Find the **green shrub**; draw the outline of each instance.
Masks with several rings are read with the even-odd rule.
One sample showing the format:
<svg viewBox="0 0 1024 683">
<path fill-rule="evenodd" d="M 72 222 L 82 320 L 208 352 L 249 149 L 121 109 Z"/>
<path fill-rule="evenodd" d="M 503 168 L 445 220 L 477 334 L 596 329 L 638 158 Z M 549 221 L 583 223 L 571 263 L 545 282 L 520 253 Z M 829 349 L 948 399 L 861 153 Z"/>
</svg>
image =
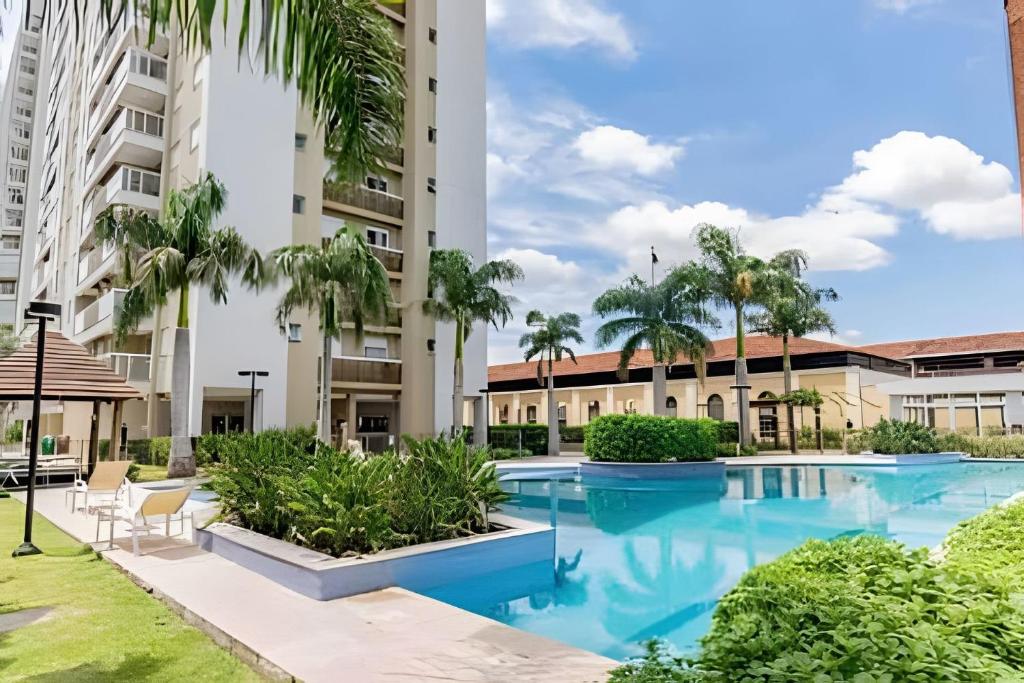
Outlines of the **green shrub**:
<svg viewBox="0 0 1024 683">
<path fill-rule="evenodd" d="M 865 451 L 871 450 L 870 439 L 870 435 L 861 430 L 855 430 L 847 433 L 845 449 L 847 454 L 859 454 Z"/>
<path fill-rule="evenodd" d="M 665 643 L 655 639 L 644 643 L 645 653 L 642 657 L 631 659 L 621 666 L 612 671 L 608 683 L 688 683 L 698 681 L 710 681 L 715 679 L 692 668 L 689 660 L 672 652 Z"/>
<path fill-rule="evenodd" d="M 986 458 L 1024 458 L 1024 435 L 992 436 L 971 436 L 953 432 L 949 432 L 938 436 L 939 450 L 946 451 L 963 452 L 973 457 Z"/>
<path fill-rule="evenodd" d="M 585 434 L 585 426 L 576 426 L 560 425 L 559 430 L 561 443 L 583 443 Z"/>
<path fill-rule="evenodd" d="M 505 424 L 503 425 L 490 425 L 488 432 L 488 442 L 490 446 L 498 448 L 522 448 L 525 454 L 539 455 L 548 454 L 548 430 L 546 424 Z"/>
<path fill-rule="evenodd" d="M 126 477 L 129 481 L 134 482 L 138 481 L 141 471 L 139 464 L 133 461 L 132 461 L 126 474 Z"/>
<path fill-rule="evenodd" d="M 825 449 L 839 449 L 843 448 L 843 431 L 838 429 L 822 427 L 822 447 Z M 810 449 L 817 448 L 817 442 L 814 430 L 810 425 L 802 425 L 798 433 L 798 446 L 802 449 Z"/>
<path fill-rule="evenodd" d="M 718 443 L 716 446 L 716 453 L 717 457 L 735 457 L 738 453 L 738 449 L 739 445 L 736 443 Z"/>
<path fill-rule="evenodd" d="M 739 424 L 735 421 L 717 421 L 718 433 L 718 439 L 719 443 L 739 443 Z"/>
<path fill-rule="evenodd" d="M 3 443 L 13 444 L 22 442 L 24 423 L 22 420 L 16 420 L 8 425 L 3 435 L 4 439 Z"/>
<path fill-rule="evenodd" d="M 976 572 L 1012 592 L 1018 593 L 1024 590 L 1024 519 L 1024 501 L 993 508 L 980 515 L 961 523 L 951 531 L 944 542 L 945 563 L 962 571 Z"/>
<path fill-rule="evenodd" d="M 522 457 L 519 451 L 513 448 L 490 448 L 490 456 L 492 460 L 500 460 L 517 459 Z"/>
<path fill-rule="evenodd" d="M 757 446 L 754 444 L 749 444 L 744 446 L 740 446 L 739 451 L 739 455 L 744 456 L 756 456 L 758 453 Z"/>
<path fill-rule="evenodd" d="M 622 415 L 607 415 L 599 417 L 589 424 L 586 434 L 584 452 L 592 461 L 627 462 L 706 461 L 716 458 L 719 431 L 716 421 L 705 418 L 697 420 L 635 414 Z"/>
<path fill-rule="evenodd" d="M 221 463 L 211 464 L 211 488 L 219 497 L 225 519 L 240 526 L 337 556 L 371 552 L 408 545 L 467 536 L 486 531 L 485 513 L 504 499 L 488 450 L 473 448 L 460 439 L 405 440 L 407 454 L 392 451 L 360 458 L 316 443 L 307 429 L 234 436 L 219 443 Z"/>
<path fill-rule="evenodd" d="M 864 443 L 876 454 L 924 454 L 940 452 L 939 443 L 934 430 L 928 427 L 915 422 L 903 421 L 890 421 L 883 418 L 874 426 L 861 432 Z"/>
</svg>

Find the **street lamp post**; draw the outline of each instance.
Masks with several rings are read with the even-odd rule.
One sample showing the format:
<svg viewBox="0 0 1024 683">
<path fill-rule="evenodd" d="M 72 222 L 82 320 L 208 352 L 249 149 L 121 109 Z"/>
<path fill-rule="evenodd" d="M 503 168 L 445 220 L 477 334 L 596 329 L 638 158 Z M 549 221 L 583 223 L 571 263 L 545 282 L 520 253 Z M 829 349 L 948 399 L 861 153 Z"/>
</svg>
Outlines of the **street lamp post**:
<svg viewBox="0 0 1024 683">
<path fill-rule="evenodd" d="M 269 376 L 269 371 L 253 370 L 242 370 L 237 372 L 239 376 L 251 376 L 250 411 L 250 432 L 255 433 L 255 424 L 254 420 L 255 408 L 256 384 L 256 376 L 265 377 Z"/>
<path fill-rule="evenodd" d="M 30 445 L 29 468 L 26 501 L 26 512 L 23 543 L 13 551 L 12 557 L 40 554 L 41 552 L 32 542 L 32 526 L 34 510 L 34 499 L 38 458 L 39 422 L 43 377 L 46 327 L 47 320 L 59 320 L 62 307 L 58 304 L 32 300 L 26 309 L 24 318 L 38 320 L 38 327 L 31 429 L 30 434 Z"/>
</svg>

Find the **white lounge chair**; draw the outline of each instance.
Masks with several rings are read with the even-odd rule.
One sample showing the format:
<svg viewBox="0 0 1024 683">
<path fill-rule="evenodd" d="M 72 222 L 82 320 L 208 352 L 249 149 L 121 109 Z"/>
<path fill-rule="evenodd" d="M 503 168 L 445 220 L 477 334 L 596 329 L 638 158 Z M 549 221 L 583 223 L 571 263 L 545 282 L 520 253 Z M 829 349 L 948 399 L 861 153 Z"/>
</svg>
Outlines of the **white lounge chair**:
<svg viewBox="0 0 1024 683">
<path fill-rule="evenodd" d="M 78 495 L 82 495 L 84 500 L 83 507 L 88 511 L 88 499 L 90 494 L 112 495 L 115 500 L 125 483 L 128 470 L 132 462 L 128 460 L 120 461 L 104 461 L 98 462 L 87 482 L 81 479 L 76 479 L 73 486 L 65 492 L 65 503 L 67 503 L 67 497 L 71 496 L 71 511 L 75 512 Z"/>
<path fill-rule="evenodd" d="M 132 535 L 133 555 L 139 555 L 138 532 L 143 531 L 147 533 L 159 526 L 152 524 L 147 520 L 164 516 L 164 532 L 166 537 L 171 537 L 171 522 L 176 514 L 181 524 L 180 535 L 185 533 L 184 517 L 187 513 L 191 518 L 191 512 L 185 513 L 184 507 L 193 489 L 190 487 L 153 491 L 147 494 L 138 493 L 134 496 L 137 502 L 133 505 L 115 504 L 108 510 L 101 510 L 97 517 L 97 542 L 99 538 L 100 519 L 108 519 L 110 526 L 110 544 L 113 545 L 114 520 L 128 521 Z"/>
</svg>

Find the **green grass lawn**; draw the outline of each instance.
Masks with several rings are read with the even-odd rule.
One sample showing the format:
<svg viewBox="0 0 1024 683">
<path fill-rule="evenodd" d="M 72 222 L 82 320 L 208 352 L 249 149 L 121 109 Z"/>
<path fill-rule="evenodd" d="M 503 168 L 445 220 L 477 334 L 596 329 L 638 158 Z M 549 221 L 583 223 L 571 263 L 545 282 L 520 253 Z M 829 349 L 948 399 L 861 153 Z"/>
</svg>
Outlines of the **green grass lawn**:
<svg viewBox="0 0 1024 683">
<path fill-rule="evenodd" d="M 167 479 L 167 465 L 143 465 L 141 464 L 136 466 L 139 468 L 139 475 L 136 480 L 136 483 L 141 483 L 157 481 L 162 481 Z M 205 476 L 205 473 L 201 467 L 197 471 L 197 476 Z"/>
<path fill-rule="evenodd" d="M 0 615 L 30 608 L 51 607 L 55 610 L 43 621 L 0 634 L 0 681 L 234 681 L 261 680 L 253 671 L 123 576 L 117 569 L 36 514 L 33 529 L 34 542 L 45 555 L 12 559 L 9 554 L 21 541 L 25 506 L 14 499 L 0 499 Z"/>
</svg>

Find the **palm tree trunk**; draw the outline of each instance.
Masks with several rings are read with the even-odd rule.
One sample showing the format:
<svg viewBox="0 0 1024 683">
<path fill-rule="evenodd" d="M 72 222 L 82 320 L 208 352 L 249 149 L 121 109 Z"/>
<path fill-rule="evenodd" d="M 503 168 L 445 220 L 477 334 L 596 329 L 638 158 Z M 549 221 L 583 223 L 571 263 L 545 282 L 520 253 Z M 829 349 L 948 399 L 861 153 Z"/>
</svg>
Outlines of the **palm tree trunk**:
<svg viewBox="0 0 1024 683">
<path fill-rule="evenodd" d="M 554 383 L 553 364 L 552 359 L 549 354 L 548 363 L 547 391 L 548 407 L 548 455 L 557 457 L 560 453 L 560 440 L 557 403 L 555 400 Z"/>
<path fill-rule="evenodd" d="M 320 388 L 320 407 L 318 419 L 318 438 L 322 443 L 331 444 L 331 398 L 332 392 L 331 388 L 332 380 L 332 337 L 324 332 L 322 340 L 322 354 Z M 354 438 L 356 424 L 347 425 L 348 433 L 346 438 Z M 348 396 L 348 401 L 355 401 L 354 394 L 350 392 Z M 349 414 L 353 413 L 350 406 Z"/>
<path fill-rule="evenodd" d="M 454 363 L 453 404 L 453 437 L 461 434 L 464 425 L 463 416 L 464 402 L 463 369 L 464 322 L 460 319 L 456 319 L 456 333 Z"/>
<path fill-rule="evenodd" d="M 784 393 L 789 394 L 792 390 L 792 374 L 791 361 L 789 349 L 789 335 L 784 333 L 782 337 L 783 357 L 784 383 Z M 790 445 L 790 451 L 794 454 L 798 453 L 798 447 L 794 422 L 794 408 L 792 404 L 787 402 L 786 407 L 787 426 Z"/>
<path fill-rule="evenodd" d="M 666 379 L 667 369 L 665 365 L 660 363 L 655 363 L 652 369 L 653 401 L 652 411 L 654 415 L 663 416 L 667 414 L 667 408 L 666 404 L 667 396 Z"/>
<path fill-rule="evenodd" d="M 150 377 L 147 408 L 147 435 L 151 438 L 156 436 L 156 425 L 158 418 L 158 401 L 157 397 L 162 335 L 162 322 L 163 306 L 158 304 L 155 309 L 154 316 L 154 326 L 151 341 Z"/>
<path fill-rule="evenodd" d="M 745 346 L 743 314 L 743 304 L 738 302 L 735 306 L 736 320 L 736 346 L 735 377 L 737 401 L 740 445 L 745 446 L 751 445 L 752 437 L 752 430 L 750 420 L 749 392 L 747 368 L 745 356 Z"/>
<path fill-rule="evenodd" d="M 192 447 L 189 427 L 190 393 L 190 328 L 178 326 L 175 330 L 172 372 L 171 403 L 171 446 L 168 464 L 168 478 L 193 477 L 196 473 L 195 457 Z M 179 321 L 182 319 L 179 312 Z"/>
</svg>

